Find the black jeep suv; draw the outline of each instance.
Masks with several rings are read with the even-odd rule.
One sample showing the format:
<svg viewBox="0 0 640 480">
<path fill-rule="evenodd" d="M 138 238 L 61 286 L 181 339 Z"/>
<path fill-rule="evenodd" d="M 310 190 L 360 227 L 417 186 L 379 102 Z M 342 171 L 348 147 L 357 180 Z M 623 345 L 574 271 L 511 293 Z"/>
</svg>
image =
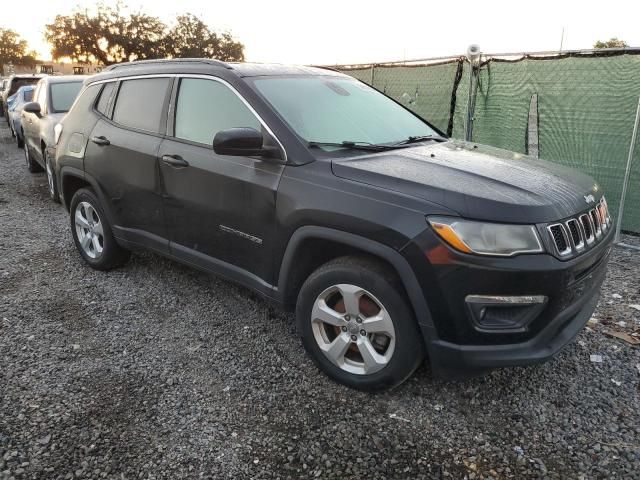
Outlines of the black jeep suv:
<svg viewBox="0 0 640 480">
<path fill-rule="evenodd" d="M 494 367 L 531 364 L 550 358 L 577 335 L 595 308 L 609 256 L 613 227 L 602 192 L 593 179 L 574 170 L 499 149 L 445 138 L 438 129 L 365 83 L 329 70 L 275 65 L 229 64 L 211 60 L 193 59 L 137 62 L 112 66 L 88 80 L 68 115 L 57 127 L 55 182 L 70 215 L 72 235 L 82 258 L 92 267 L 106 271 L 126 261 L 130 250 L 141 247 L 240 283 L 294 311 L 304 346 L 323 371 L 341 383 L 368 391 L 390 388 L 407 379 L 426 356 L 436 374 L 481 371 Z"/>
</svg>

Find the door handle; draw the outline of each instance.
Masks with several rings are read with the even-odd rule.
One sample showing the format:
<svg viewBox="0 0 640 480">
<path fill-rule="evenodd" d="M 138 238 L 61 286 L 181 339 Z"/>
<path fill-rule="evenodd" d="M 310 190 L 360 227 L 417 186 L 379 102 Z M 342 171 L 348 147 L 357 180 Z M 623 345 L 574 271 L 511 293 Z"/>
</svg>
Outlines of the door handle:
<svg viewBox="0 0 640 480">
<path fill-rule="evenodd" d="M 163 155 L 162 157 L 162 161 L 166 164 L 175 167 L 185 167 L 190 166 L 188 162 L 178 155 Z"/>
<path fill-rule="evenodd" d="M 91 141 L 97 145 L 101 146 L 105 146 L 110 145 L 110 142 L 106 137 L 102 136 L 95 136 L 91 138 Z"/>
</svg>

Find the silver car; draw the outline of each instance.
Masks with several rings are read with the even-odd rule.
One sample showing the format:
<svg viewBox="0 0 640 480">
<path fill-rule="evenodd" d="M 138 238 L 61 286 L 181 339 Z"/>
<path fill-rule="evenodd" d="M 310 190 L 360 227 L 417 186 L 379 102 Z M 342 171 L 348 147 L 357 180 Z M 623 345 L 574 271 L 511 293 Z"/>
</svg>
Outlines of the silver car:
<svg viewBox="0 0 640 480">
<path fill-rule="evenodd" d="M 21 121 L 21 113 L 25 104 L 31 102 L 33 99 L 34 89 L 33 85 L 21 86 L 16 93 L 12 96 L 13 100 L 8 104 L 9 124 L 12 134 L 16 139 L 19 148 L 24 148 L 24 134 Z"/>
</svg>

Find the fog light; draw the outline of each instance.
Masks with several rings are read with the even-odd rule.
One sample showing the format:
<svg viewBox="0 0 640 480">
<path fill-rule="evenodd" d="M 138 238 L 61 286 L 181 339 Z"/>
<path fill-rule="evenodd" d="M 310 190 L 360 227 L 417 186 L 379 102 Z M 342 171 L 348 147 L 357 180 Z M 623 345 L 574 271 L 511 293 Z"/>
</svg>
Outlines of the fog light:
<svg viewBox="0 0 640 480">
<path fill-rule="evenodd" d="M 492 332 L 513 333 L 526 331 L 527 325 L 541 313 L 547 303 L 548 297 L 539 295 L 517 296 L 503 296 L 469 295 L 465 298 L 466 305 L 476 330 L 484 332 Z"/>
</svg>

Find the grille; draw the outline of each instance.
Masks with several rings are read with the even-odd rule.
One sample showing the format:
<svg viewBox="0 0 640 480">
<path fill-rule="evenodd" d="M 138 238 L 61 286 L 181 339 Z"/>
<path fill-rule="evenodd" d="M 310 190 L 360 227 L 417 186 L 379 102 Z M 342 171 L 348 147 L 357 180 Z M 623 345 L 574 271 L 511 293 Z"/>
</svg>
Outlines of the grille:
<svg viewBox="0 0 640 480">
<path fill-rule="evenodd" d="M 562 223 L 551 224 L 547 226 L 551 241 L 555 248 L 557 254 L 561 256 L 567 256 L 580 253 L 587 247 L 593 246 L 596 241 L 603 237 L 603 235 L 611 226 L 612 221 L 607 206 L 606 201 L 603 196 L 598 205 L 594 208 L 574 218 L 568 219 Z"/>
</svg>

